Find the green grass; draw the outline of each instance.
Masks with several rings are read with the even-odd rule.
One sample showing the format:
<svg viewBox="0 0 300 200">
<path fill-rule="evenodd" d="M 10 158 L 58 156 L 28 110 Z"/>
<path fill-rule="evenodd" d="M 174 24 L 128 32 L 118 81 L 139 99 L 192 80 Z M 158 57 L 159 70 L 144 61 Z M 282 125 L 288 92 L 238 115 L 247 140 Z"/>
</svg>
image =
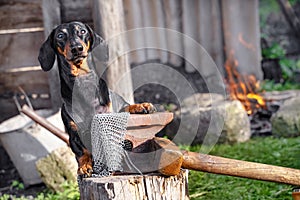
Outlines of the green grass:
<svg viewBox="0 0 300 200">
<path fill-rule="evenodd" d="M 34 199 L 35 200 L 79 200 L 80 198 L 79 188 L 78 187 L 77 182 L 64 182 L 62 185 L 62 186 L 64 190 L 61 192 L 56 192 L 56 193 L 47 189 L 43 193 L 39 193 Z M 18 197 L 11 195 L 5 194 L 1 196 L 0 195 L 0 200 L 29 200 L 28 198 L 21 196 L 22 197 Z M 22 184 L 17 181 L 16 180 L 14 184 L 13 182 L 13 186 L 22 189 L 24 189 Z"/>
<path fill-rule="evenodd" d="M 191 200 L 206 199 L 212 200 L 216 199 L 229 200 L 246 199 L 253 200 L 260 199 L 258 200 L 271 199 L 292 199 L 291 194 L 293 187 L 289 185 L 248 179 L 200 172 L 190 171 L 189 176 L 189 189 Z M 282 166 L 300 169 L 300 138 L 292 138 L 288 139 L 267 137 L 265 138 L 258 138 L 250 140 L 249 142 L 232 145 L 216 145 L 210 153 L 212 155 L 220 156 L 230 158 L 249 161 Z M 200 146 L 195 147 L 189 147 L 188 149 L 192 151 L 199 152 Z"/>
</svg>

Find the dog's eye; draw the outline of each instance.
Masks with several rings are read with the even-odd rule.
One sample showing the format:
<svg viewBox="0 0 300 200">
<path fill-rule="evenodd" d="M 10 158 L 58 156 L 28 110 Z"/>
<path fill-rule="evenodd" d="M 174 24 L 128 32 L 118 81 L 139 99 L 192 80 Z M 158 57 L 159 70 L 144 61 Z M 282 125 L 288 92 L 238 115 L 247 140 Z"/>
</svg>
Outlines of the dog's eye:
<svg viewBox="0 0 300 200">
<path fill-rule="evenodd" d="M 58 39 L 63 39 L 64 38 L 64 34 L 62 33 L 58 33 L 57 36 Z"/>
<path fill-rule="evenodd" d="M 81 35 L 83 35 L 87 33 L 88 32 L 84 29 L 83 28 L 80 32 Z"/>
</svg>

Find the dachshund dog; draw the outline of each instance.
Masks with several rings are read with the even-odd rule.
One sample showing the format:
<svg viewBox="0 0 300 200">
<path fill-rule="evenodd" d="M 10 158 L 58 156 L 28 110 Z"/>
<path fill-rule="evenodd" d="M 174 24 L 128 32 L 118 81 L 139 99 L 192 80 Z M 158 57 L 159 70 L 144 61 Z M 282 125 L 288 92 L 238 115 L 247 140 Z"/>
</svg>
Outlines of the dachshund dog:
<svg viewBox="0 0 300 200">
<path fill-rule="evenodd" d="M 86 24 L 79 22 L 71 22 L 69 23 L 61 24 L 52 31 L 46 40 L 41 46 L 38 59 L 44 71 L 49 71 L 53 66 L 55 59 L 57 59 L 61 90 L 61 94 L 63 102 L 61 112 L 62 118 L 66 131 L 69 135 L 69 140 L 70 146 L 76 157 L 78 164 L 78 175 L 92 176 L 93 168 L 93 160 L 90 152 L 80 137 L 80 135 L 90 132 L 92 119 L 95 114 L 100 113 L 118 112 L 122 111 L 139 114 L 155 113 L 155 107 L 150 103 L 146 103 L 130 105 L 124 101 L 122 97 L 110 91 L 107 86 L 105 81 L 96 75 L 95 66 L 91 53 L 96 46 L 105 44 L 105 41 L 98 35 Z"/>
</svg>

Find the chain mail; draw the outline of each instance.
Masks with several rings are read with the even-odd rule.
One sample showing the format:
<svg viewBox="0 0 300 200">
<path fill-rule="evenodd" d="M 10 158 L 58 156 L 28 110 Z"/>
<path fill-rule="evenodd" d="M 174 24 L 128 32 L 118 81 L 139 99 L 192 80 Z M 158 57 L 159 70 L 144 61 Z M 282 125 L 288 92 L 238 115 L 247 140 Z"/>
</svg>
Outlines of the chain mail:
<svg viewBox="0 0 300 200">
<path fill-rule="evenodd" d="M 128 120 L 130 114 L 125 112 L 120 113 L 109 113 L 99 114 L 95 115 L 92 121 L 91 130 L 91 139 L 92 153 L 94 161 L 94 166 L 93 170 L 95 174 L 93 176 L 99 177 L 103 176 L 107 176 L 111 174 L 111 172 L 118 171 L 122 171 L 122 161 L 124 157 L 124 153 L 123 144 L 125 136 Z"/>
</svg>

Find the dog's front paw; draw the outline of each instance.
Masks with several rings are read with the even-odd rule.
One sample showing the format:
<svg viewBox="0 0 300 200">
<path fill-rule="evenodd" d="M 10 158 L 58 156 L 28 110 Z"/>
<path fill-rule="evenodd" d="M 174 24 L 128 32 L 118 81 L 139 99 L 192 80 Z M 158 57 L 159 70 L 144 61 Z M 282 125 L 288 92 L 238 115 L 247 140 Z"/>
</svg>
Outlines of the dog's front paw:
<svg viewBox="0 0 300 200">
<path fill-rule="evenodd" d="M 92 160 L 92 156 L 90 152 L 88 150 L 84 149 L 84 154 L 80 157 L 78 159 L 78 165 L 79 165 L 77 173 L 79 175 L 83 175 L 89 177 L 92 175 L 93 170 L 92 163 L 93 163 Z"/>
<path fill-rule="evenodd" d="M 125 108 L 125 112 L 128 112 L 132 114 L 150 114 L 156 112 L 156 108 L 152 105 L 154 104 L 148 103 L 142 103 L 140 104 L 136 104 L 130 105 Z"/>
</svg>

